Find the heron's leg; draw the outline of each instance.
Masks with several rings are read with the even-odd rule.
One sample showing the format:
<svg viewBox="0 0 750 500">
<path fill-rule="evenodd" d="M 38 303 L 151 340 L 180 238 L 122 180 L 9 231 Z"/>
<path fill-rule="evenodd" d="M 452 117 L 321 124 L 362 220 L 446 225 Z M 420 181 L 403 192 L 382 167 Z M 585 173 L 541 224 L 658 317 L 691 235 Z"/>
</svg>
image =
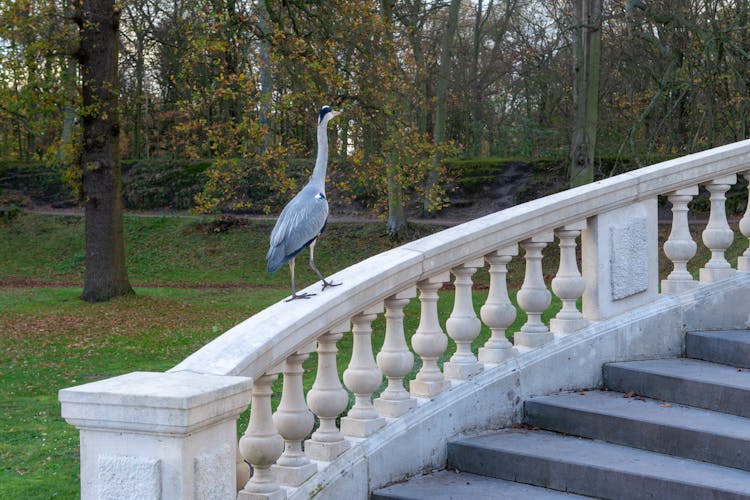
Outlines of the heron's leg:
<svg viewBox="0 0 750 500">
<path fill-rule="evenodd" d="M 341 285 L 341 283 L 334 283 L 331 281 L 327 281 L 320 272 L 315 265 L 314 260 L 314 249 L 317 239 L 313 240 L 310 246 L 310 260 L 309 262 L 310 266 L 314 271 L 320 278 L 323 284 L 322 288 L 324 291 L 326 287 L 332 287 Z"/>
<path fill-rule="evenodd" d="M 317 294 L 313 293 L 307 293 L 297 294 L 295 284 L 295 259 L 293 258 L 289 261 L 289 265 L 291 274 L 291 280 L 292 296 L 285 301 L 288 302 L 297 299 L 306 299 Z"/>
</svg>

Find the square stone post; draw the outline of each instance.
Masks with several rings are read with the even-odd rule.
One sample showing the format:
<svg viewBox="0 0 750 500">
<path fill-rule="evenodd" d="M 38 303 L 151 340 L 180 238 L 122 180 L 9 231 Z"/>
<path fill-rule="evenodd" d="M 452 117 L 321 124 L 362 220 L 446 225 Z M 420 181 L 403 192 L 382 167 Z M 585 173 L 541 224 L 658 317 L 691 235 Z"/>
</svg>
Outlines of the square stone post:
<svg viewBox="0 0 750 500">
<path fill-rule="evenodd" d="M 585 287 L 583 295 L 583 315 L 585 319 L 597 321 L 606 319 L 651 302 L 658 297 L 658 249 L 657 198 L 651 198 L 589 218 L 582 234 L 582 264 Z"/>
<path fill-rule="evenodd" d="M 253 380 L 245 377 L 207 375 L 190 372 L 155 373 L 151 372 L 135 372 L 129 374 L 61 390 L 59 394 L 63 417 L 80 430 L 81 482 L 81 496 L 82 500 L 171 499 L 227 499 L 236 497 L 236 419 L 249 403 Z"/>
</svg>

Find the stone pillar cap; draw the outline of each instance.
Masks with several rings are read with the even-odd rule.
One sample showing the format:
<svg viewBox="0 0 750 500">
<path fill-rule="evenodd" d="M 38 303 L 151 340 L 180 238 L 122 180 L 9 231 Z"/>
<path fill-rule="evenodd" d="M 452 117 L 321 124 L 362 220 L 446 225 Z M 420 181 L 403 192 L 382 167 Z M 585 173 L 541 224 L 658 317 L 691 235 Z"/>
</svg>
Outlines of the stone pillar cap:
<svg viewBox="0 0 750 500">
<path fill-rule="evenodd" d="M 158 372 L 135 372 L 70 388 L 61 389 L 58 396 L 62 406 L 62 416 L 70 423 L 79 428 L 115 429 L 151 433 L 187 433 L 209 424 L 229 418 L 236 418 L 249 404 L 253 379 L 245 377 L 209 375 L 185 371 L 164 373 Z"/>
</svg>

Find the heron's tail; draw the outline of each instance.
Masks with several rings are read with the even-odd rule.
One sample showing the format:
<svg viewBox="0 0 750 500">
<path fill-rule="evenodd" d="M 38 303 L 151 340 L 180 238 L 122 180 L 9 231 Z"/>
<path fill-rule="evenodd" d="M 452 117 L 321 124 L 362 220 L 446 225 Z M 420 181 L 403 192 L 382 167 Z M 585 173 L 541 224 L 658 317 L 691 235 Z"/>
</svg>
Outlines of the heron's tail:
<svg viewBox="0 0 750 500">
<path fill-rule="evenodd" d="M 280 246 L 274 246 L 269 249 L 266 257 L 267 263 L 267 273 L 275 273 L 278 269 L 282 267 L 285 262 L 285 256 L 284 252 Z"/>
</svg>

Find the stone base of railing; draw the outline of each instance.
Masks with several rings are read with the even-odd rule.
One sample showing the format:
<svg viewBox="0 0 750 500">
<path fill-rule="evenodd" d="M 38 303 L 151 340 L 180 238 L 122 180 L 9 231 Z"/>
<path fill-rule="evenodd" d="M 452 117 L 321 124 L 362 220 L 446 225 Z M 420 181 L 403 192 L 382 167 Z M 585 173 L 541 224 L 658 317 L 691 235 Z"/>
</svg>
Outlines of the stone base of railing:
<svg viewBox="0 0 750 500">
<path fill-rule="evenodd" d="M 236 500 L 285 500 L 287 496 L 285 491 L 281 489 L 276 489 L 275 491 L 269 492 L 250 492 L 243 490 L 237 493 Z"/>
<path fill-rule="evenodd" d="M 81 499 L 179 498 L 184 499 L 225 498 L 234 497 L 236 490 L 236 420 L 248 404 L 253 380 L 243 377 L 217 376 L 185 372 L 165 373 L 136 372 L 125 375 L 61 390 L 62 416 L 81 431 Z"/>
<path fill-rule="evenodd" d="M 677 294 L 696 288 L 700 283 L 694 280 L 672 280 L 666 279 L 661 281 L 661 293 L 666 294 Z"/>
<path fill-rule="evenodd" d="M 348 436 L 364 438 L 370 435 L 385 425 L 387 423 L 383 417 L 368 419 L 364 419 L 348 417 L 341 417 L 341 432 Z"/>
<path fill-rule="evenodd" d="M 337 457 L 350 448 L 350 445 L 348 441 L 344 440 L 333 442 L 321 442 L 310 440 L 305 441 L 305 451 L 310 459 L 329 462 Z"/>
<path fill-rule="evenodd" d="M 744 255 L 738 257 L 737 266 L 738 271 L 745 272 L 750 272 L 750 256 L 744 256 Z"/>
<path fill-rule="evenodd" d="M 296 487 L 300 485 L 317 472 L 318 468 L 316 464 L 309 462 L 303 465 L 297 466 L 272 465 L 272 468 L 275 472 L 277 478 L 280 483 L 289 486 Z"/>
<path fill-rule="evenodd" d="M 531 348 L 539 347 L 550 342 L 554 339 L 554 335 L 548 331 L 544 332 L 528 332 L 520 331 L 514 334 L 514 341 L 517 346 Z"/>
<path fill-rule="evenodd" d="M 573 319 L 557 318 L 552 318 L 550 321 L 550 331 L 556 334 L 570 334 L 578 331 L 585 327 L 588 323 L 588 321 L 582 318 Z"/>
<path fill-rule="evenodd" d="M 450 387 L 450 383 L 446 380 L 432 381 L 421 381 L 415 379 L 409 383 L 409 389 L 413 397 L 429 398 L 433 397 L 443 392 Z"/>
<path fill-rule="evenodd" d="M 452 380 L 465 380 L 481 372 L 483 369 L 482 365 L 477 362 L 470 364 L 446 362 L 443 368 L 445 377 Z"/>
<path fill-rule="evenodd" d="M 729 279 L 735 276 L 736 270 L 730 267 L 725 268 L 703 268 L 699 270 L 700 281 L 704 283 L 712 283 L 721 281 Z"/>
<path fill-rule="evenodd" d="M 480 362 L 486 365 L 497 365 L 518 356 L 518 350 L 509 343 L 507 345 L 500 348 L 494 347 L 493 348 L 481 347 L 478 351 L 478 358 Z"/>
<path fill-rule="evenodd" d="M 417 406 L 417 400 L 409 397 L 407 392 L 407 398 L 397 400 L 393 400 L 378 398 L 373 401 L 375 407 L 379 414 L 387 418 L 396 418 L 402 415 L 411 409 Z"/>
</svg>

